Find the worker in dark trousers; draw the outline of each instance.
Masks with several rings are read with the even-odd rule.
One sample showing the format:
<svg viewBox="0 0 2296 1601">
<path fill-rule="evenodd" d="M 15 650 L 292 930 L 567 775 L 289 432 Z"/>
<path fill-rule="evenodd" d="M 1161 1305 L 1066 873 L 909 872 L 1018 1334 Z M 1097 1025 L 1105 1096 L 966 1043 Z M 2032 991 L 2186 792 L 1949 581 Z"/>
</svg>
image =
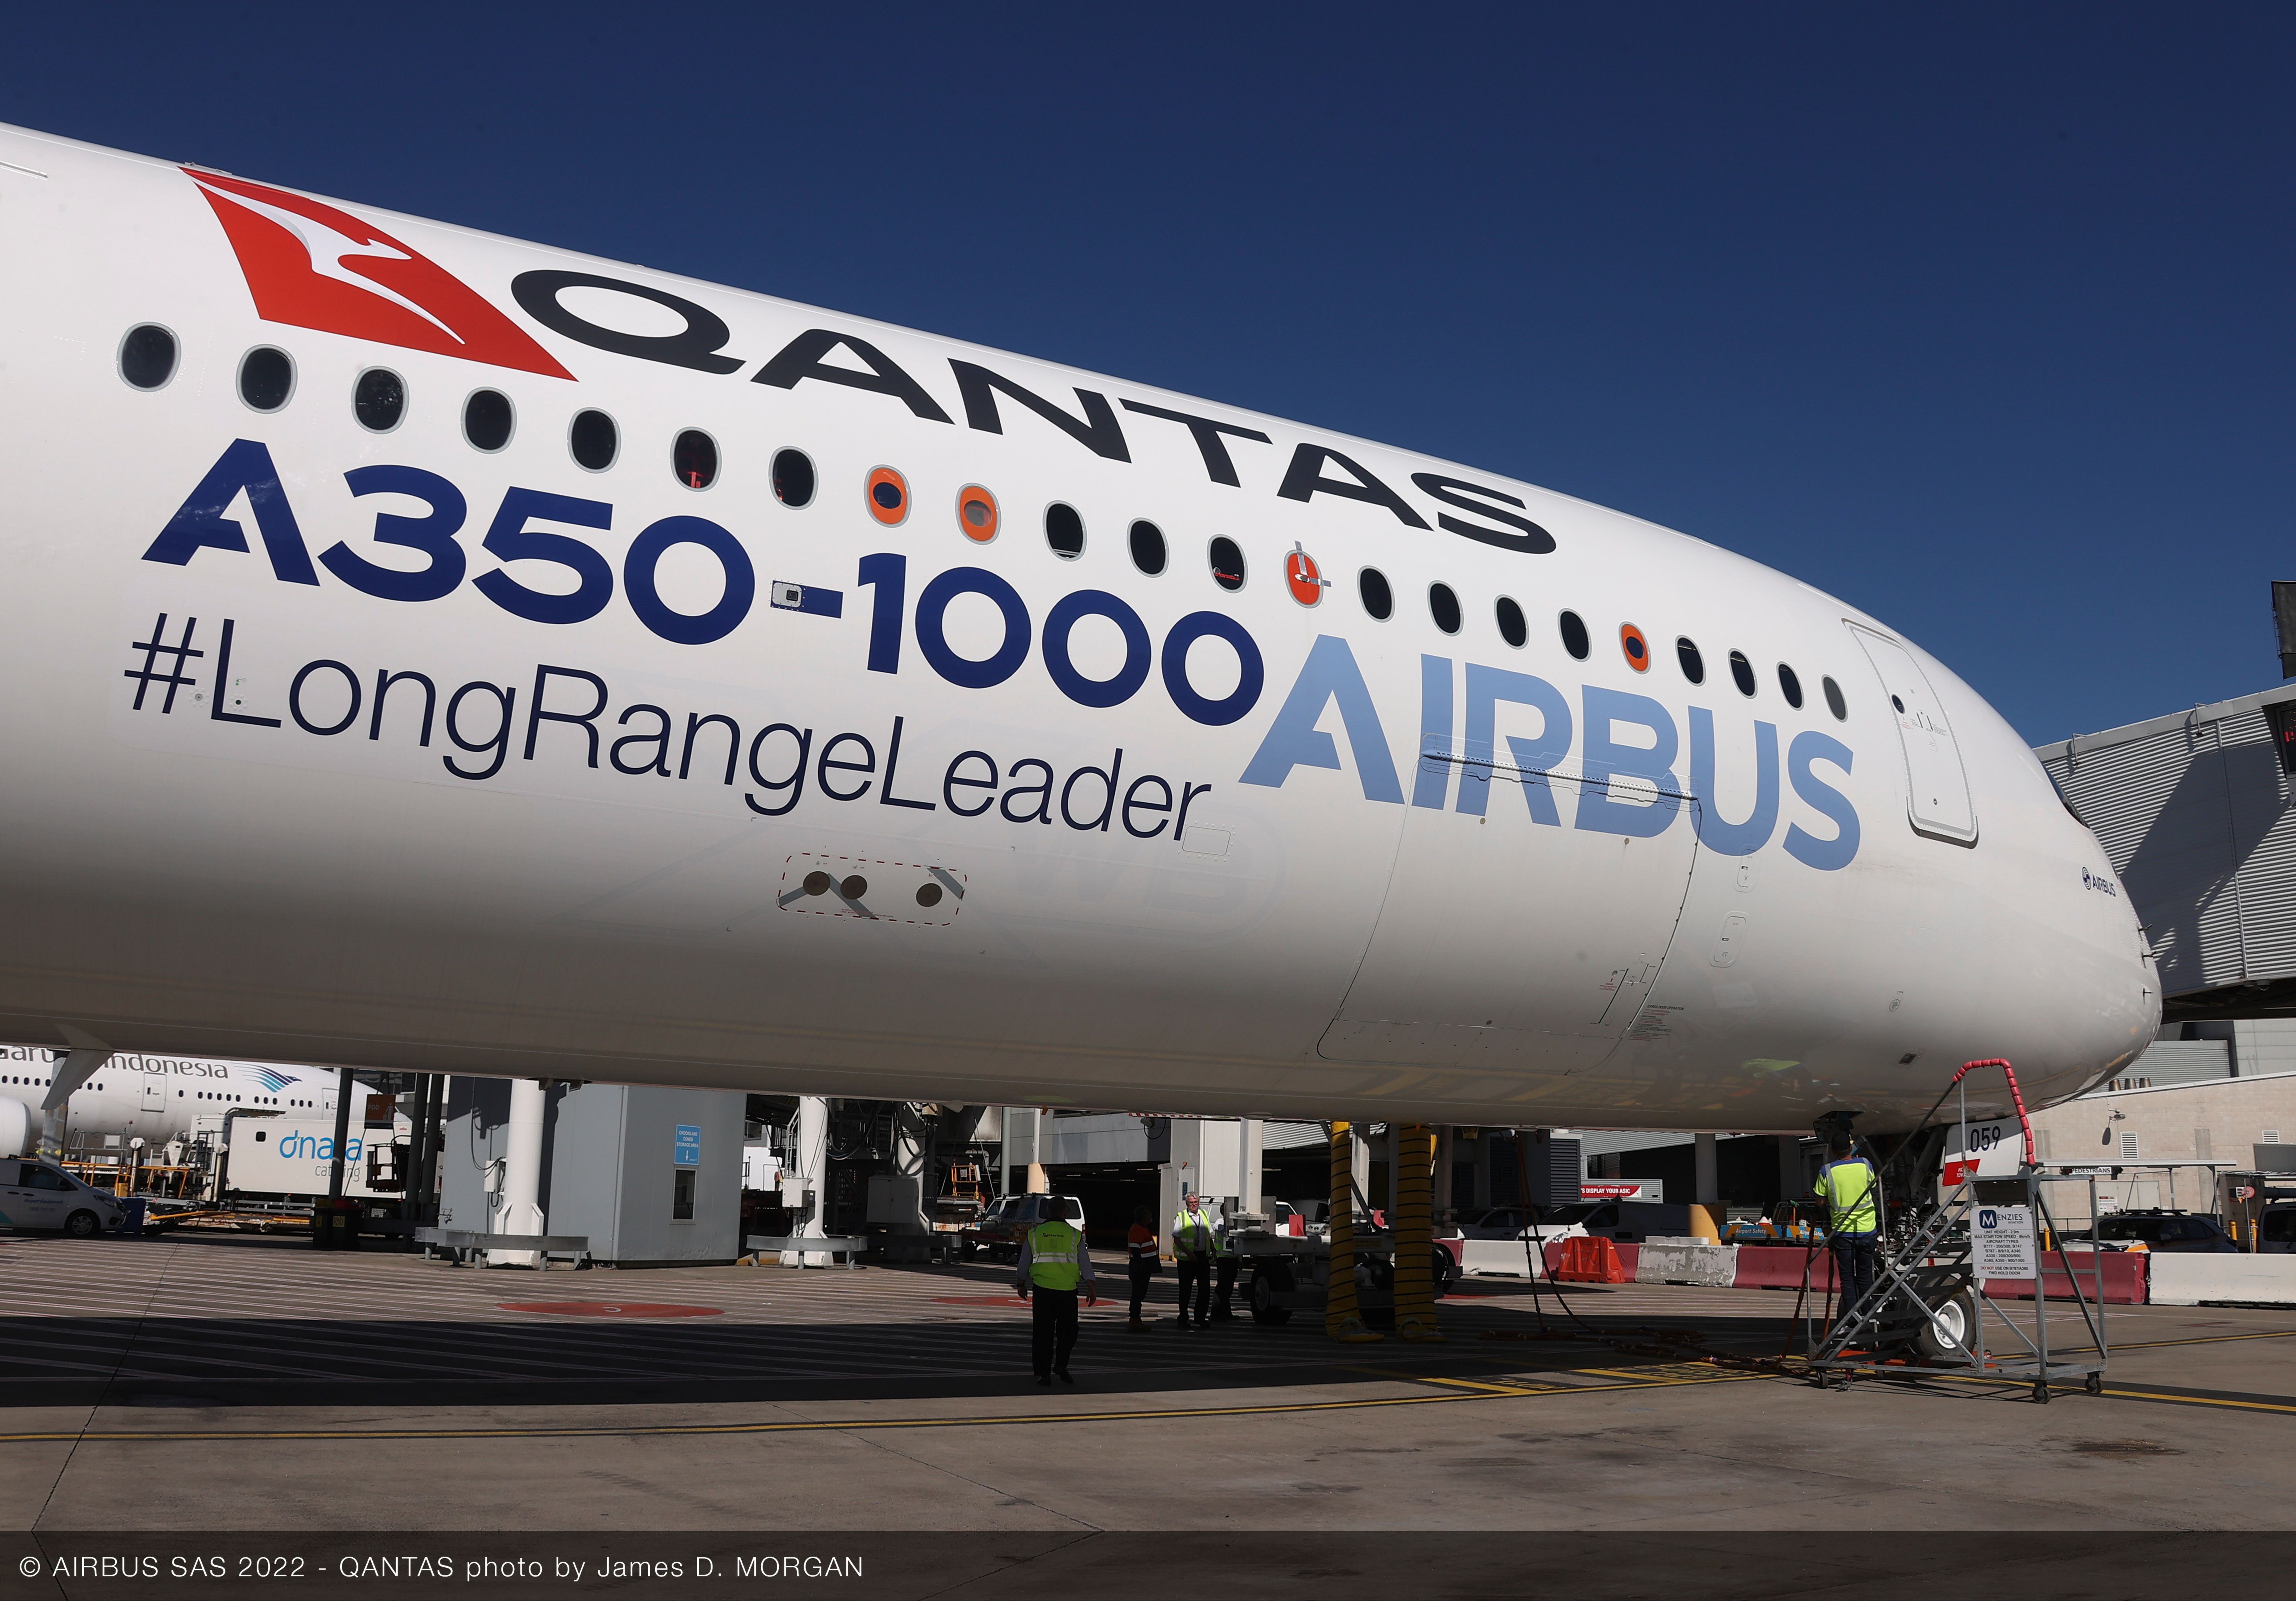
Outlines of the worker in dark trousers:
<svg viewBox="0 0 2296 1601">
<path fill-rule="evenodd" d="M 1159 1267 L 1159 1238 L 1152 1226 L 1153 1209 L 1144 1205 L 1136 1209 L 1135 1218 L 1128 1236 L 1128 1269 L 1130 1283 L 1130 1317 L 1127 1332 L 1139 1333 L 1147 1331 L 1142 1311 L 1150 1284 Z"/>
<path fill-rule="evenodd" d="M 1821 1171 L 1814 1189 L 1828 1206 L 1828 1236 L 1844 1313 L 1856 1306 L 1871 1289 L 1874 1277 L 1879 1225 L 1877 1176 L 1869 1161 L 1854 1154 L 1854 1141 L 1848 1129 L 1834 1128 L 1828 1135 L 1829 1159 Z"/>
<path fill-rule="evenodd" d="M 1217 1246 L 1214 1221 L 1201 1207 L 1198 1195 L 1192 1191 L 1184 1193 L 1181 1208 L 1173 1219 L 1171 1234 L 1177 1272 L 1180 1326 L 1201 1328 L 1208 1325 L 1210 1298 L 1210 1270 Z M 1190 1298 L 1192 1285 L 1195 1294 L 1192 1325 Z"/>
<path fill-rule="evenodd" d="M 1063 1219 L 1048 1218 L 1028 1230 L 1021 1242 L 1017 1260 L 1017 1293 L 1032 1302 L 1032 1361 L 1037 1384 L 1049 1386 L 1054 1375 L 1068 1384 L 1075 1382 L 1068 1366 L 1078 1335 L 1078 1297 L 1080 1289 L 1086 1305 L 1097 1305 L 1093 1265 L 1081 1227 Z"/>
<path fill-rule="evenodd" d="M 1233 1302 L 1240 1263 L 1232 1235 L 1224 1224 L 1218 1232 L 1214 1262 L 1215 1284 L 1211 1318 L 1218 1321 L 1234 1321 Z"/>
</svg>

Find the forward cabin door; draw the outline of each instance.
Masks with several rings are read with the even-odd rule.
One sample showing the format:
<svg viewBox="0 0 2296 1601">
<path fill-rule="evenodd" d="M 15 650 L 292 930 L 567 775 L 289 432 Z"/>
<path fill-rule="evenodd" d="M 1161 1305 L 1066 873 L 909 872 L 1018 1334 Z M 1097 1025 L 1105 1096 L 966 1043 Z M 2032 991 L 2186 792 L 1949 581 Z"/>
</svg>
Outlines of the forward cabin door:
<svg viewBox="0 0 2296 1601">
<path fill-rule="evenodd" d="M 1909 823 L 1917 833 L 1958 843 L 1973 843 L 1979 834 L 1964 766 L 1951 727 L 1928 681 L 1911 654 L 1896 642 L 1854 624 L 1847 625 L 1872 663 L 1893 710 L 1906 769 Z"/>
</svg>

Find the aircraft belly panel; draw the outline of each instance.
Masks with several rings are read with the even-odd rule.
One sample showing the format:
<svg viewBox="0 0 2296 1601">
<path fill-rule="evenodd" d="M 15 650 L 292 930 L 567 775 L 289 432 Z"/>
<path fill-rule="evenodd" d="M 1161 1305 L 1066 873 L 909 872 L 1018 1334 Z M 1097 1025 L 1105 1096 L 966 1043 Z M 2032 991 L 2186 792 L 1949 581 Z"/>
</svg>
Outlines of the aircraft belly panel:
<svg viewBox="0 0 2296 1601">
<path fill-rule="evenodd" d="M 1696 856 L 1695 831 L 1681 797 L 1653 797 L 1652 804 L 1676 804 L 1677 815 L 1658 833 L 1641 837 L 1539 823 L 1494 795 L 1486 817 L 1418 807 L 1410 810 L 1390 887 L 1364 964 L 1319 1051 L 1328 1060 L 1578 1069 L 1599 1061 L 1633 1022 L 1660 972 L 1678 918 Z M 1566 817 L 1592 783 L 1578 776 L 1472 768 L 1462 781 L 1520 790 L 1534 780 L 1559 800 Z"/>
</svg>

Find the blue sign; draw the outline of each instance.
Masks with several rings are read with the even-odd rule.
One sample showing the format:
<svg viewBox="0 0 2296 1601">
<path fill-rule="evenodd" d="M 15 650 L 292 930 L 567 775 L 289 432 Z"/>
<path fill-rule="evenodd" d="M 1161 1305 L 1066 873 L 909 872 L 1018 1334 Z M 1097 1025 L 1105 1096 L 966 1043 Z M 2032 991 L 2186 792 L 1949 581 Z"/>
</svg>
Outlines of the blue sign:
<svg viewBox="0 0 2296 1601">
<path fill-rule="evenodd" d="M 671 1147 L 670 1161 L 682 1168 L 699 1168 L 701 1164 L 701 1128 L 698 1123 L 680 1123 L 677 1127 L 677 1138 Z"/>
</svg>

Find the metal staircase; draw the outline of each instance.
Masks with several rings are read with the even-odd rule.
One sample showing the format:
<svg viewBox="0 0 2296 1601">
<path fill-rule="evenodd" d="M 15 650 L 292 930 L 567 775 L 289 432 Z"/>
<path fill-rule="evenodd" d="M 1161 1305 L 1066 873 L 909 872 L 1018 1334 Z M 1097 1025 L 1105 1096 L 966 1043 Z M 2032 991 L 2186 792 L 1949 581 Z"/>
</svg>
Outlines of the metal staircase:
<svg viewBox="0 0 2296 1601">
<path fill-rule="evenodd" d="M 2092 1301 L 2064 1248 L 2047 1203 L 2045 1188 L 2054 1183 L 2087 1183 L 2089 1218 L 2098 1215 L 2094 1174 L 2051 1173 L 2036 1164 L 2030 1124 L 2011 1063 L 1995 1057 L 1964 1063 L 1939 1098 L 1939 1106 L 1974 1068 L 2002 1068 L 2024 1133 L 2023 1157 L 2014 1177 L 1980 1180 L 1965 1171 L 1939 1204 L 1893 1241 L 1886 1236 L 1877 1254 L 1874 1282 L 1867 1293 L 1844 1310 L 1811 1350 L 1804 1369 L 1822 1389 L 1859 1371 L 1910 1377 L 1920 1369 L 1967 1369 L 1979 1377 L 2029 1383 L 2034 1401 L 2046 1402 L 2054 1383 L 2078 1379 L 2091 1394 L 2101 1393 L 2108 1356 L 2104 1330 L 2103 1255 L 2092 1246 Z M 2035 1251 L 2018 1272 L 2031 1272 L 2033 1331 L 2030 1334 L 1987 1293 L 1975 1271 L 1977 1212 L 1980 1206 L 2024 1206 L 2054 1251 Z M 2050 1344 L 2046 1256 L 2054 1254 L 2091 1344 L 2068 1360 L 2053 1356 Z M 1989 1311 L 2015 1343 L 2005 1351 L 1988 1354 L 1985 1318 Z M 1889 1217 L 1882 1166 L 1876 1163 L 1876 1215 Z M 1959 1127 L 1968 1128 L 1965 1089 Z"/>
<path fill-rule="evenodd" d="M 1974 1366 L 1979 1359 L 1971 1339 L 1975 1325 L 1969 1215 L 1974 1204 L 1972 1186 L 1964 1184 L 1902 1241 L 1883 1243 L 1877 1252 L 1874 1283 L 1866 1296 L 1844 1310 L 1808 1359 L 1812 1368 L 1827 1368 L 1854 1351 L 1869 1360 L 1912 1354 L 1934 1366 Z"/>
</svg>

